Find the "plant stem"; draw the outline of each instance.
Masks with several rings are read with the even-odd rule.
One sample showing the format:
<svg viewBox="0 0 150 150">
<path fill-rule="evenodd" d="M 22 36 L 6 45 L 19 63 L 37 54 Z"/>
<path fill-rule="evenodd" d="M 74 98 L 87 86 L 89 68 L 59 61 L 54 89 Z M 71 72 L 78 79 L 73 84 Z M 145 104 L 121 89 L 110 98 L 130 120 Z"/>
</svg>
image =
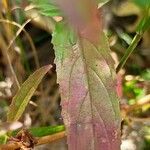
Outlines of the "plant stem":
<svg viewBox="0 0 150 150">
<path fill-rule="evenodd" d="M 34 145 L 36 146 L 41 145 L 49 143 L 56 141 L 65 137 L 66 135 L 65 131 L 63 131 L 55 134 L 42 137 L 38 138 L 37 140 L 37 144 Z M 9 143 L 8 143 L 0 146 L 0 150 L 14 150 L 19 149 L 23 146 L 24 146 L 22 141 L 18 142 L 14 142 L 16 141 Z"/>
<path fill-rule="evenodd" d="M 118 65 L 116 69 L 116 73 L 118 73 L 125 64 L 127 60 L 131 54 L 137 46 L 142 37 L 142 34 L 138 33 L 137 33 L 133 39 L 130 45 L 126 51 L 124 55 Z"/>
<path fill-rule="evenodd" d="M 19 32 L 22 31 L 24 32 L 30 44 L 31 48 L 32 49 L 35 62 L 35 64 L 37 68 L 38 69 L 40 65 L 39 64 L 38 56 L 36 50 L 34 43 L 31 37 L 27 31 L 23 28 L 22 27 L 21 25 L 13 21 L 2 19 L 0 19 L 0 22 L 4 23 L 2 22 L 13 25 L 19 28 L 21 30 L 18 30 Z M 27 20 L 25 24 L 24 24 L 25 26 L 27 22 L 28 24 L 28 21 L 31 19 Z"/>
<path fill-rule="evenodd" d="M 63 131 L 55 134 L 42 137 L 37 140 L 38 141 L 36 145 L 41 145 L 53 142 L 54 141 L 64 138 L 66 135 L 65 131 Z"/>
</svg>

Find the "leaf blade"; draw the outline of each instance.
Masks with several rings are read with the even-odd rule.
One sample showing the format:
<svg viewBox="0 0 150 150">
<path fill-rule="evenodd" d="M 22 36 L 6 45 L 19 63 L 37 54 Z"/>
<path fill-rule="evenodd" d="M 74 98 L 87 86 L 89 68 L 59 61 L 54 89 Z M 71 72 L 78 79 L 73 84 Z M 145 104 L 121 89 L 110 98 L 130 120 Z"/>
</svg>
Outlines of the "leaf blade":
<svg viewBox="0 0 150 150">
<path fill-rule="evenodd" d="M 57 16 L 61 16 L 62 14 L 58 8 L 55 4 L 56 3 L 52 0 L 41 0 L 43 1 L 39 0 L 30 0 L 40 11 L 40 12 L 42 15 L 52 17 Z"/>
<path fill-rule="evenodd" d="M 32 135 L 36 137 L 40 137 L 49 135 L 53 134 L 58 133 L 65 130 L 65 129 L 64 125 L 59 125 L 57 126 L 51 126 L 37 127 L 33 127 L 29 129 L 29 131 Z M 15 130 L 17 131 L 13 131 L 11 135 L 12 136 L 16 136 L 17 134 L 20 130 Z"/>
<path fill-rule="evenodd" d="M 9 122 L 13 121 L 17 121 L 21 116 L 25 109 L 29 101 L 36 89 L 40 82 L 44 76 L 49 70 L 51 67 L 51 65 L 47 65 L 49 66 L 45 66 L 41 68 L 36 71 L 31 75 L 29 77 L 22 85 L 21 87 L 12 100 L 12 102 L 10 106 L 9 107 L 8 113 L 7 116 L 7 121 Z"/>
<path fill-rule="evenodd" d="M 110 53 L 104 34 L 101 34 L 100 42 L 98 47 L 97 47 L 87 40 L 82 37 L 75 44 L 69 43 L 69 36 L 66 36 L 71 32 L 66 27 L 66 25 L 64 25 L 61 32 L 55 33 L 53 36 L 53 41 L 56 52 L 56 60 L 55 60 L 57 67 L 57 78 L 60 85 L 60 91 L 62 99 L 61 103 L 62 107 L 62 114 L 66 128 L 68 132 L 68 145 L 69 149 L 74 150 L 92 150 L 90 149 L 98 150 L 102 149 L 111 150 L 118 150 L 120 145 L 120 115 L 118 99 L 115 91 L 115 70 L 113 66 L 113 62 Z M 65 35 L 63 39 L 59 39 L 60 34 Z M 69 44 L 61 46 L 64 40 Z"/>
<path fill-rule="evenodd" d="M 108 3 L 110 0 L 97 0 L 98 8 L 100 8 L 104 5 Z"/>
</svg>

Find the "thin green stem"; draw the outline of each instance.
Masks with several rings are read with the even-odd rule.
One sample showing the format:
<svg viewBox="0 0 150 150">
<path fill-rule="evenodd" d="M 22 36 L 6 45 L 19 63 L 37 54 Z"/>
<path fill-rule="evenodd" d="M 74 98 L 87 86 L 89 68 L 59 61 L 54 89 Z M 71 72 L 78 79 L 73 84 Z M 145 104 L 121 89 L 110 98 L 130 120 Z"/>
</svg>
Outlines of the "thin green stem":
<svg viewBox="0 0 150 150">
<path fill-rule="evenodd" d="M 142 34 L 137 33 L 133 39 L 130 45 L 126 51 L 124 55 L 118 65 L 116 69 L 116 73 L 118 73 L 125 64 L 127 60 L 133 51 L 134 51 L 142 37 Z"/>
</svg>

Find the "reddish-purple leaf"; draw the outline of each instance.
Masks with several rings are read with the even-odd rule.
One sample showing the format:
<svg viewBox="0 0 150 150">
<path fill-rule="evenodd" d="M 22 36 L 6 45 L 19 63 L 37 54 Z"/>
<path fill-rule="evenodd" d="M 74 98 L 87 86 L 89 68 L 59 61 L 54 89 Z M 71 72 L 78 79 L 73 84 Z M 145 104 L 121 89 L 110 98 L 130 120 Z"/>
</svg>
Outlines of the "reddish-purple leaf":
<svg viewBox="0 0 150 150">
<path fill-rule="evenodd" d="M 110 55 L 110 51 L 107 45 L 106 39 L 104 35 L 105 34 L 101 34 L 101 39 L 98 47 L 96 47 L 91 43 L 89 41 L 82 38 L 77 44 L 73 45 L 69 45 L 69 41 L 71 41 L 69 27 L 67 30 L 64 25 L 63 28 L 58 28 L 53 36 L 53 42 L 55 47 L 56 53 L 57 75 L 60 86 L 62 111 L 62 115 L 66 126 L 68 139 L 68 144 L 69 150 L 119 150 L 120 142 L 120 117 L 119 104 L 116 92 L 116 77 L 112 59 Z"/>
<path fill-rule="evenodd" d="M 64 12 L 70 23 L 74 25 L 75 31 L 78 31 L 75 42 L 74 37 L 70 29 L 65 25 L 59 24 L 56 28 L 56 30 L 53 35 L 53 41 L 56 53 L 57 76 L 60 87 L 61 96 L 62 114 L 67 131 L 68 142 L 68 146 L 69 150 L 120 150 L 120 116 L 119 103 L 116 91 L 116 76 L 114 67 L 114 63 L 110 55 L 110 50 L 108 46 L 107 40 L 104 34 L 101 30 L 101 21 L 97 14 L 96 6 L 91 2 L 94 0 L 57 0 L 60 7 Z"/>
</svg>

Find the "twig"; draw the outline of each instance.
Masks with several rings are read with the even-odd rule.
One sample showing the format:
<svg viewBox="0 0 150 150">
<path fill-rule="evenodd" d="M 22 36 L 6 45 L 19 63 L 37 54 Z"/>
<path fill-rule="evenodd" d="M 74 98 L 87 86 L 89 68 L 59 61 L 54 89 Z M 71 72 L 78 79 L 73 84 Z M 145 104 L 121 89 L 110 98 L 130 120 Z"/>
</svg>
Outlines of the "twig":
<svg viewBox="0 0 150 150">
<path fill-rule="evenodd" d="M 14 150 L 19 149 L 22 145 L 22 143 L 20 142 L 15 142 L 6 144 L 0 146 L 0 150 Z"/>
<path fill-rule="evenodd" d="M 53 135 L 50 135 L 42 137 L 37 140 L 38 141 L 36 145 L 40 145 L 53 142 L 54 141 L 64 138 L 66 135 L 65 131 L 59 133 L 57 133 Z"/>
<path fill-rule="evenodd" d="M 65 131 L 61 132 L 54 134 L 42 137 L 37 139 L 37 144 L 34 145 L 36 146 L 41 145 L 53 142 L 60 139 L 64 138 L 66 135 Z M 20 148 L 24 145 L 23 144 L 22 142 L 10 142 L 12 143 L 8 143 L 0 146 L 0 150 L 15 150 Z"/>
</svg>

